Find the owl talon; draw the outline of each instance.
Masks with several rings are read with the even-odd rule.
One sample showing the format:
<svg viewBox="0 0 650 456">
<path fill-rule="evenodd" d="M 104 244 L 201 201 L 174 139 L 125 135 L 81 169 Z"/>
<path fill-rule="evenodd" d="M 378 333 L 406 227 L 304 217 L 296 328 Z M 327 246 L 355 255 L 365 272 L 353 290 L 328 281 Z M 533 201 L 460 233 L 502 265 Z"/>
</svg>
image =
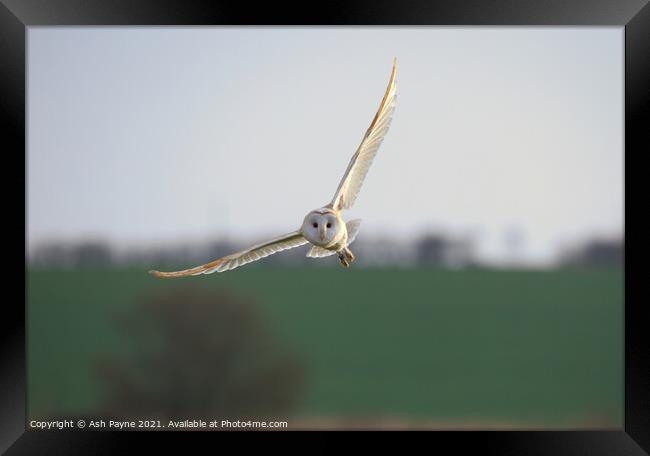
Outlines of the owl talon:
<svg viewBox="0 0 650 456">
<path fill-rule="evenodd" d="M 352 262 L 354 261 L 355 257 L 350 250 L 347 248 L 340 252 L 337 252 L 339 259 L 343 267 L 349 267 Z"/>
</svg>

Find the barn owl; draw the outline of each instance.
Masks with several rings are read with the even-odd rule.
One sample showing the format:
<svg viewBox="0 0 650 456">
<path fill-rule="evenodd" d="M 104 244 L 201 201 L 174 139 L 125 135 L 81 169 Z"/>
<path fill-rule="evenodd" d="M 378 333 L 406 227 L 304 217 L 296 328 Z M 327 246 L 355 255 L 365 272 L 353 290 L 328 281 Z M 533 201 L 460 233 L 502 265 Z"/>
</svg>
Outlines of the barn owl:
<svg viewBox="0 0 650 456">
<path fill-rule="evenodd" d="M 215 260 L 203 265 L 179 271 L 171 272 L 149 271 L 154 276 L 165 278 L 200 275 L 227 271 L 279 252 L 306 244 L 312 244 L 306 257 L 319 258 L 337 254 L 342 266 L 349 267 L 355 258 L 349 247 L 357 236 L 361 220 L 344 221 L 341 216 L 341 210 L 352 208 L 370 166 L 389 128 L 396 102 L 396 59 L 394 59 L 388 85 L 380 105 L 358 148 L 353 155 L 331 202 L 323 207 L 311 211 L 305 216 L 300 229 L 233 254 Z"/>
</svg>

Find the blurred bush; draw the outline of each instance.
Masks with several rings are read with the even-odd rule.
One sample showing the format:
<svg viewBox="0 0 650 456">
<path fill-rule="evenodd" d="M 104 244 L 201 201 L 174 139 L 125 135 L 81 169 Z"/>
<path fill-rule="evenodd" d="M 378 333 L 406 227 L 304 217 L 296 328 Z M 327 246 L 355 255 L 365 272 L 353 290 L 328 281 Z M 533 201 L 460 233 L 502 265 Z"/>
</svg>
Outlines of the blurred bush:
<svg viewBox="0 0 650 456">
<path fill-rule="evenodd" d="M 257 312 L 254 302 L 223 290 L 174 289 L 170 292 L 162 292 L 143 297 L 130 312 L 116 317 L 116 322 L 127 343 L 127 348 L 122 355 L 102 359 L 97 363 L 95 373 L 105 394 L 99 415 L 123 419 L 181 419 L 286 418 L 298 404 L 303 388 L 305 375 L 301 362 L 292 354 L 283 349 L 264 325 Z"/>
</svg>

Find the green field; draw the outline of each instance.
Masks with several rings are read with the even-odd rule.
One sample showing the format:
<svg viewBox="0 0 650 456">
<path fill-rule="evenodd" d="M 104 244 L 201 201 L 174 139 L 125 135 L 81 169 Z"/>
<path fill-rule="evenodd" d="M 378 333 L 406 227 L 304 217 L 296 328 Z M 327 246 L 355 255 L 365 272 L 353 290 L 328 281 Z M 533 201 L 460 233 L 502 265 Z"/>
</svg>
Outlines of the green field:
<svg viewBox="0 0 650 456">
<path fill-rule="evenodd" d="M 282 269 L 253 267 L 217 275 L 180 279 L 185 286 L 213 289 L 226 288 L 253 298 L 275 337 L 298 353 L 308 372 L 308 383 L 297 412 L 299 416 L 331 418 L 394 418 L 436 423 L 504 423 L 508 426 L 578 426 L 623 427 L 623 270 L 549 271 L 466 271 L 333 268 Z M 154 279 L 141 270 L 32 271 L 28 272 L 28 412 L 31 417 L 93 411 L 100 393 L 91 373 L 92 364 L 98 355 L 128 353 L 131 343 L 115 327 L 114 314 L 127 311 L 139 297 L 153 291 L 173 290 L 180 281 Z"/>
</svg>

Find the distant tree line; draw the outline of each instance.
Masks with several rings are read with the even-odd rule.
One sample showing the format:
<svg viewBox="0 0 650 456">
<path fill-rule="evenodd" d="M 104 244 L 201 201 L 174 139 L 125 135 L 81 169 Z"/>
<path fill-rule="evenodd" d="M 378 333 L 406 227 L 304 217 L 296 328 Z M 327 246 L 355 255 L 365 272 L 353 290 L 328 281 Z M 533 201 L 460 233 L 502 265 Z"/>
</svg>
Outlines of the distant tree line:
<svg viewBox="0 0 650 456">
<path fill-rule="evenodd" d="M 624 263 L 624 245 L 623 241 L 615 240 L 592 240 L 577 248 L 570 249 L 563 253 L 560 259 L 560 265 L 569 267 L 582 266 L 595 266 L 602 267 L 619 266 Z"/>
<path fill-rule="evenodd" d="M 102 241 L 88 241 L 74 244 L 51 242 L 38 246 L 29 257 L 29 262 L 30 266 L 43 267 L 77 267 L 100 266 L 113 264 L 115 258 L 113 250 L 109 244 Z"/>
<path fill-rule="evenodd" d="M 109 243 L 99 240 L 74 243 L 51 242 L 39 245 L 33 248 L 28 256 L 28 266 L 38 268 L 75 268 L 121 266 L 156 268 L 190 266 L 203 263 L 247 247 L 251 243 L 221 240 L 212 242 L 149 248 L 116 249 Z M 409 241 L 381 238 L 358 240 L 353 245 L 358 264 L 365 266 L 416 266 L 450 268 L 488 267 L 476 260 L 474 244 L 468 239 L 459 239 L 439 234 L 429 233 Z M 623 240 L 600 240 L 596 239 L 566 250 L 560 253 L 557 264 L 562 267 L 585 266 L 620 266 L 624 263 Z M 303 247 L 273 255 L 251 266 L 262 267 L 284 265 L 337 266 L 337 262 L 312 259 L 305 256 L 307 249 Z"/>
</svg>

